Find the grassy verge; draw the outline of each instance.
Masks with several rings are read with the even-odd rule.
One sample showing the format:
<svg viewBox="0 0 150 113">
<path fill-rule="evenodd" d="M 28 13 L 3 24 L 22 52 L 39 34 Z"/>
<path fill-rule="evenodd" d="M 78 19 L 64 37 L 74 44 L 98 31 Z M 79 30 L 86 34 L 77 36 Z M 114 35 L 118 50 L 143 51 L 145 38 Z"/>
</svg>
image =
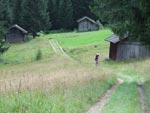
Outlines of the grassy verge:
<svg viewBox="0 0 150 113">
<path fill-rule="evenodd" d="M 146 81 L 148 82 L 145 82 L 144 86 L 146 95 L 146 98 L 147 108 L 149 111 L 150 113 L 150 81 Z"/>
<path fill-rule="evenodd" d="M 30 41 L 30 42 L 19 44 L 12 44 L 8 51 L 1 56 L 1 63 L 12 64 L 16 64 L 21 63 L 34 61 L 38 52 L 39 48 L 41 51 L 43 60 L 45 58 L 46 58 L 50 57 L 53 53 L 53 51 L 49 43 L 49 40 L 47 39 L 37 38 Z"/>
<path fill-rule="evenodd" d="M 101 95 L 106 91 L 109 86 L 110 88 L 111 83 L 108 82 L 108 80 L 97 79 L 93 79 L 85 83 L 85 82 L 81 84 L 75 85 L 71 87 L 67 86 L 68 87 L 60 86 L 56 88 L 58 89 L 52 90 L 45 90 L 30 91 L 26 91 L 19 93 L 1 94 L 0 99 L 0 112 L 3 113 L 28 113 L 74 113 L 83 113 L 89 106 L 97 101 L 100 95 Z"/>
<path fill-rule="evenodd" d="M 118 88 L 115 93 L 111 96 L 109 103 L 105 106 L 102 112 L 103 113 L 141 113 L 140 104 L 139 93 L 138 95 L 137 87 L 135 83 L 132 83 L 130 84 L 125 83 L 120 86 Z"/>
</svg>

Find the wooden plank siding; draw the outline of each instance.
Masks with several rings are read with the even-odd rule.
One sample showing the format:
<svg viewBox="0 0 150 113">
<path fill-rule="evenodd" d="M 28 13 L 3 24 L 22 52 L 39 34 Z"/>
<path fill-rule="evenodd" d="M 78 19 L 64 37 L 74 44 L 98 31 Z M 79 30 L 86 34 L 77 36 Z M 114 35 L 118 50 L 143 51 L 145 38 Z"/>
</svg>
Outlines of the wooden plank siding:
<svg viewBox="0 0 150 113">
<path fill-rule="evenodd" d="M 145 58 L 150 57 L 150 46 L 142 44 L 143 43 L 133 42 L 122 42 L 118 44 L 117 53 L 117 60 L 124 60 L 134 58 Z"/>
<path fill-rule="evenodd" d="M 99 26 L 97 22 L 94 20 L 86 16 L 82 17 L 81 19 L 77 20 L 78 24 L 78 31 L 82 32 L 85 31 L 94 31 L 99 30 Z"/>
<path fill-rule="evenodd" d="M 10 27 L 6 35 L 6 38 L 5 38 L 7 42 L 12 43 L 18 43 L 25 42 L 27 40 L 25 35 L 28 33 L 26 30 L 21 27 L 17 25 L 14 25 Z"/>
<path fill-rule="evenodd" d="M 87 20 L 84 20 L 80 22 L 78 27 L 78 31 L 94 31 L 99 29 L 99 27 L 95 24 L 94 24 L 91 22 Z"/>
</svg>

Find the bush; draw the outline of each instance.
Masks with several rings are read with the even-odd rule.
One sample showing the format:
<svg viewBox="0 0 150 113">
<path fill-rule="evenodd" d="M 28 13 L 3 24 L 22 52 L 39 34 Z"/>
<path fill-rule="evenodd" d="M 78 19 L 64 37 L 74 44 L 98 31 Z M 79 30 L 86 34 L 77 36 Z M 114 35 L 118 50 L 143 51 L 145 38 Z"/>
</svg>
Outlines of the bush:
<svg viewBox="0 0 150 113">
<path fill-rule="evenodd" d="M 26 38 L 27 40 L 25 41 L 29 41 L 33 39 L 33 37 L 30 33 Z"/>
<path fill-rule="evenodd" d="M 37 61 L 42 59 L 42 53 L 40 49 L 37 51 L 37 52 L 35 60 Z"/>
</svg>

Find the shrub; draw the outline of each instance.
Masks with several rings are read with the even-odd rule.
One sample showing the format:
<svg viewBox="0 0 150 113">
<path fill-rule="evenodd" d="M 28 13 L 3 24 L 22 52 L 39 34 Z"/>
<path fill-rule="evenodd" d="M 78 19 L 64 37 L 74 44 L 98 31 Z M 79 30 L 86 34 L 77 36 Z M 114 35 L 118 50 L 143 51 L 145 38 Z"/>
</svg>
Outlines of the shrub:
<svg viewBox="0 0 150 113">
<path fill-rule="evenodd" d="M 33 37 L 30 33 L 26 38 L 27 40 L 25 41 L 29 41 L 33 39 Z"/>
<path fill-rule="evenodd" d="M 42 59 L 42 53 L 40 49 L 38 49 L 35 60 L 37 61 Z"/>
</svg>

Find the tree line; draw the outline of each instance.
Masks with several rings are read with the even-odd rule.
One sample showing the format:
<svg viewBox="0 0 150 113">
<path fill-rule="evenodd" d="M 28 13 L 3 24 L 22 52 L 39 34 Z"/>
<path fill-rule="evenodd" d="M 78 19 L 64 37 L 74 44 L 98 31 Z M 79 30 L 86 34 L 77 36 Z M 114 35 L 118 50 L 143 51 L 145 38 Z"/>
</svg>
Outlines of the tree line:
<svg viewBox="0 0 150 113">
<path fill-rule="evenodd" d="M 149 0 L 95 0 L 93 6 L 92 4 L 92 9 L 95 14 L 102 20 L 103 20 L 107 21 L 114 32 L 122 37 L 123 37 L 124 33 L 128 32 L 129 34 L 129 39 L 132 41 L 138 41 L 143 42 L 147 44 L 150 44 L 150 4 Z"/>
<path fill-rule="evenodd" d="M 89 16 L 95 18 L 95 16 L 91 11 L 89 5 L 94 1 L 92 0 L 0 0 L 0 34 L 4 34 L 7 28 L 14 24 L 17 24 L 21 26 L 31 33 L 34 37 L 38 31 L 48 31 L 52 29 L 64 29 L 71 30 L 78 26 L 77 25 L 76 21 L 80 18 L 84 16 Z"/>
</svg>

